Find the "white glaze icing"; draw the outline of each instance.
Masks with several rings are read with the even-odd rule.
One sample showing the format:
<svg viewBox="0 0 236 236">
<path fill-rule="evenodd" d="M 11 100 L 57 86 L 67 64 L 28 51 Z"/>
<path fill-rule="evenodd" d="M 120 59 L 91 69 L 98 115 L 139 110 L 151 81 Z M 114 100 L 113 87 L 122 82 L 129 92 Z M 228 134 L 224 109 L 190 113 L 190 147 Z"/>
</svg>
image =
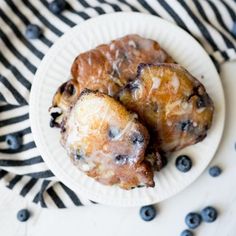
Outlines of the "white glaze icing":
<svg viewBox="0 0 236 236">
<path fill-rule="evenodd" d="M 203 107 L 196 110 L 197 113 L 201 113 L 207 108 Z"/>
<path fill-rule="evenodd" d="M 151 90 L 155 90 L 158 89 L 161 83 L 161 82 L 160 78 L 156 77 L 152 77 L 152 86 Z"/>
<path fill-rule="evenodd" d="M 177 93 L 180 85 L 180 82 L 177 76 L 175 75 L 172 77 L 171 84 L 174 89 L 174 92 Z"/>
<path fill-rule="evenodd" d="M 128 43 L 128 45 L 134 48 L 136 48 L 136 44 L 133 40 L 129 40 Z"/>
</svg>

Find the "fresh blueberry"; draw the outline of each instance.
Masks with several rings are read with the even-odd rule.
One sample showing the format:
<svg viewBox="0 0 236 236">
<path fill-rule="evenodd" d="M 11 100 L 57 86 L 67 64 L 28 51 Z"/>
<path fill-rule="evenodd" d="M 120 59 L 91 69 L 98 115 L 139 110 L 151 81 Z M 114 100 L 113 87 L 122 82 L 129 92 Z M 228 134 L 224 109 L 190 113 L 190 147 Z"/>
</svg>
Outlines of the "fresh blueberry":
<svg viewBox="0 0 236 236">
<path fill-rule="evenodd" d="M 184 230 L 183 232 L 182 230 L 181 236 L 193 236 L 193 232 L 189 230 Z"/>
<path fill-rule="evenodd" d="M 220 167 L 216 166 L 212 166 L 214 167 L 210 167 L 209 172 L 209 173 L 212 177 L 216 177 L 220 175 L 222 171 Z"/>
<path fill-rule="evenodd" d="M 39 38 L 42 32 L 39 26 L 34 24 L 29 24 L 26 29 L 26 30 L 25 34 L 28 39 L 35 39 Z"/>
<path fill-rule="evenodd" d="M 232 32 L 234 35 L 235 37 L 236 35 L 236 20 L 233 25 Z"/>
<path fill-rule="evenodd" d="M 156 215 L 156 208 L 155 210 L 154 206 L 150 205 L 148 206 L 144 206 L 140 208 L 140 214 L 141 218 L 145 221 L 150 221 L 154 219 Z"/>
<path fill-rule="evenodd" d="M 190 170 L 192 166 L 192 162 L 190 158 L 186 155 L 181 155 L 177 157 L 176 162 L 177 163 L 175 163 L 178 170 L 182 172 L 186 172 Z"/>
<path fill-rule="evenodd" d="M 194 229 L 199 226 L 202 220 L 201 217 L 202 216 L 197 213 L 190 213 L 185 217 L 185 222 L 186 224 L 190 229 Z"/>
<path fill-rule="evenodd" d="M 59 14 L 64 10 L 66 5 L 66 1 L 64 0 L 56 0 L 52 1 L 49 5 L 49 7 L 48 5 L 50 11 L 55 14 Z"/>
<path fill-rule="evenodd" d="M 19 149 L 22 143 L 22 139 L 20 135 L 18 134 L 10 134 L 8 135 L 7 135 L 5 140 L 8 145 L 10 149 L 15 150 Z"/>
<path fill-rule="evenodd" d="M 28 220 L 30 216 L 30 212 L 26 209 L 21 209 L 23 210 L 18 211 L 17 215 L 17 219 L 22 222 L 24 222 Z"/>
<path fill-rule="evenodd" d="M 202 219 L 206 222 L 210 223 L 215 221 L 217 218 L 217 216 L 218 214 L 216 209 L 210 206 L 205 208 L 201 211 L 201 213 Z"/>
</svg>

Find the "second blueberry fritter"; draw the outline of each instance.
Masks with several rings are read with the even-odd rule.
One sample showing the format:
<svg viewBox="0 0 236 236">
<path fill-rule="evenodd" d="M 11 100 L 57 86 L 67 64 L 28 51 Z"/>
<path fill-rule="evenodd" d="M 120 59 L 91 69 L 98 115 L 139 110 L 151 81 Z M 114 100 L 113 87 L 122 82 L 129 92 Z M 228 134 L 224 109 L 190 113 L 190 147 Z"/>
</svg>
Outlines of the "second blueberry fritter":
<svg viewBox="0 0 236 236">
<path fill-rule="evenodd" d="M 160 150 L 166 152 L 178 150 L 190 145 L 197 143 L 206 137 L 207 131 L 211 125 L 214 110 L 213 103 L 202 84 L 182 67 L 176 64 L 160 64 L 156 65 L 144 64 L 139 67 L 137 79 L 128 84 L 120 93 L 119 98 L 126 108 L 137 113 L 149 129 L 151 135 Z"/>
</svg>

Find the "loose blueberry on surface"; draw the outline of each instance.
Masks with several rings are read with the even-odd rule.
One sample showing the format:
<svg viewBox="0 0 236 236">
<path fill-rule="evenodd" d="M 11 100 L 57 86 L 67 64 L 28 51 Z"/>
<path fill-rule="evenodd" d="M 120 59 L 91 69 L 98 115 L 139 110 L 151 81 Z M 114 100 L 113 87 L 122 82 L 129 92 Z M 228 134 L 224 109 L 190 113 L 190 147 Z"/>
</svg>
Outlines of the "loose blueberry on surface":
<svg viewBox="0 0 236 236">
<path fill-rule="evenodd" d="M 209 172 L 209 173 L 212 177 L 216 177 L 220 175 L 222 171 L 220 167 L 216 166 L 212 166 L 214 167 L 210 167 Z"/>
<path fill-rule="evenodd" d="M 178 170 L 182 172 L 187 172 L 191 169 L 192 165 L 192 162 L 190 158 L 186 155 L 181 155 L 177 157 L 175 164 Z"/>
<path fill-rule="evenodd" d="M 39 26 L 34 24 L 29 24 L 26 29 L 26 30 L 25 34 L 28 39 L 35 39 L 39 38 L 42 32 Z"/>
<path fill-rule="evenodd" d="M 185 218 L 185 222 L 187 226 L 191 229 L 193 229 L 197 228 L 200 224 L 202 220 L 201 217 L 202 216 L 197 213 L 192 213 L 192 212 L 188 214 Z"/>
<path fill-rule="evenodd" d="M 193 232 L 189 230 L 186 230 L 182 231 L 182 232 L 180 236 L 193 236 Z"/>
<path fill-rule="evenodd" d="M 150 221 L 154 219 L 156 215 L 156 208 L 155 210 L 154 206 L 150 205 L 148 206 L 144 206 L 140 208 L 140 214 L 141 218 L 145 221 Z"/>
<path fill-rule="evenodd" d="M 205 222 L 209 223 L 214 222 L 217 218 L 218 214 L 216 209 L 210 206 L 209 206 L 205 208 L 201 211 L 201 214 L 202 218 Z"/>
<path fill-rule="evenodd" d="M 65 8 L 66 4 L 65 0 L 55 0 L 51 2 L 48 7 L 49 7 L 49 9 L 52 13 L 56 14 L 60 14 Z"/>
<path fill-rule="evenodd" d="M 22 139 L 20 135 L 18 134 L 10 134 L 8 135 L 7 135 L 5 140 L 8 145 L 10 149 L 15 150 L 19 149 L 22 143 Z"/>
<path fill-rule="evenodd" d="M 17 219 L 22 222 L 24 222 L 28 220 L 30 216 L 30 212 L 26 209 L 21 209 L 23 210 L 18 211 L 17 215 Z"/>
<path fill-rule="evenodd" d="M 233 25 L 232 32 L 234 35 L 235 37 L 236 35 L 236 20 Z"/>
</svg>

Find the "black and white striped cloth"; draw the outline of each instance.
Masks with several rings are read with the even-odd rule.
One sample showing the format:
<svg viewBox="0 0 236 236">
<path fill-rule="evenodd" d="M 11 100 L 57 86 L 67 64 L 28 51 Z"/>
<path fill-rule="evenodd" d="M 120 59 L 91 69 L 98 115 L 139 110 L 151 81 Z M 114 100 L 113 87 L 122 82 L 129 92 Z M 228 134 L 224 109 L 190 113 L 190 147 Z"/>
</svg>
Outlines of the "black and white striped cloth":
<svg viewBox="0 0 236 236">
<path fill-rule="evenodd" d="M 216 65 L 220 65 L 223 62 L 236 59 L 236 0 L 151 0 L 147 1 L 141 0 L 67 0 L 66 8 L 60 15 L 55 15 L 48 10 L 48 2 L 44 0 L 0 0 L 0 33 L 1 37 L 0 44 L 0 164 L 0 183 L 10 189 L 43 207 L 55 207 L 62 208 L 92 203 L 87 199 L 83 199 L 57 180 L 45 164 L 38 151 L 33 140 L 29 123 L 28 102 L 30 90 L 34 75 L 40 62 L 54 41 L 70 28 L 89 18 L 102 14 L 120 11 L 131 11 L 142 12 L 159 16 L 178 25 L 188 32 L 200 42 L 209 54 Z M 19 133 L 23 136 L 23 147 L 18 151 L 10 150 L 5 142 L 6 134 Z M 30 23 L 37 24 L 43 29 L 43 35 L 39 39 L 30 41 L 25 38 L 24 34 L 26 27 Z"/>
</svg>

